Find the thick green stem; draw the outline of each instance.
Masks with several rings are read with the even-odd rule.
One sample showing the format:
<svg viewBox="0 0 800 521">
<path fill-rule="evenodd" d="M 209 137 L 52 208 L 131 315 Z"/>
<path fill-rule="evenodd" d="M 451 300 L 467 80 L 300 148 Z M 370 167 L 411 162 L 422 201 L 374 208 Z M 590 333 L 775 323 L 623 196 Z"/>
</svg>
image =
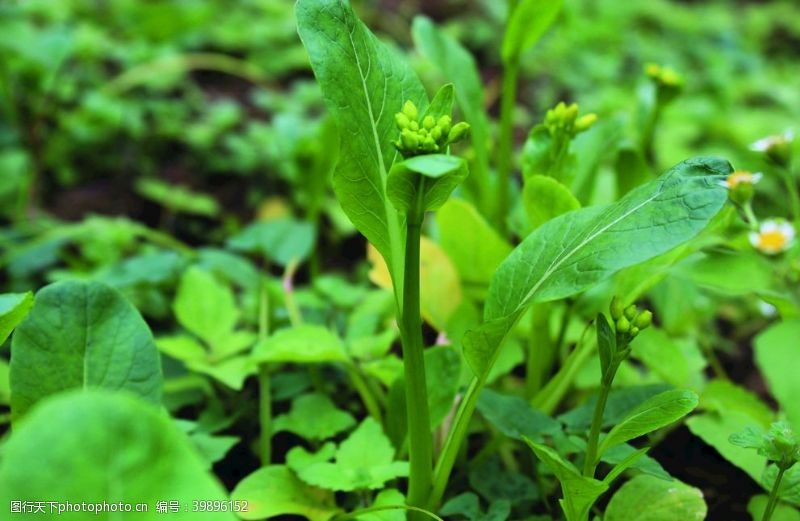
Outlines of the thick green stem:
<svg viewBox="0 0 800 521">
<path fill-rule="evenodd" d="M 601 381 L 600 393 L 596 403 L 592 420 L 583 469 L 583 475 L 587 477 L 593 477 L 597 463 L 597 452 L 601 427 L 604 413 L 614 375 L 616 372 L 616 366 L 610 366 Z"/>
<path fill-rule="evenodd" d="M 770 492 L 769 500 L 762 517 L 762 521 L 768 521 L 770 520 L 778 502 L 778 491 L 784 474 L 788 467 L 779 464 L 778 467 L 779 470 L 772 488 Z"/>
<path fill-rule="evenodd" d="M 432 477 L 432 436 L 429 417 L 420 308 L 420 250 L 421 228 L 424 216 L 423 196 L 424 192 L 424 178 L 418 183 L 416 201 L 408 213 L 404 269 L 403 302 L 401 316 L 401 338 L 402 342 L 405 378 L 410 469 L 409 480 L 408 505 L 424 509 L 430 492 Z"/>
<path fill-rule="evenodd" d="M 357 366 L 349 366 L 347 371 L 353 385 L 360 397 L 369 414 L 378 422 L 382 424 L 382 417 L 380 405 L 377 399 L 368 385 Z"/>
<path fill-rule="evenodd" d="M 513 114 L 516 102 L 518 69 L 519 63 L 515 57 L 504 65 L 501 96 L 500 121 L 497 162 L 497 190 L 496 225 L 501 232 L 505 234 L 506 224 L 506 216 L 509 209 L 510 196 L 509 192 L 513 161 L 513 143 L 514 139 Z"/>
<path fill-rule="evenodd" d="M 752 230 L 757 230 L 759 224 L 758 220 L 753 211 L 751 202 L 747 201 L 742 207 L 747 223 Z"/>
</svg>

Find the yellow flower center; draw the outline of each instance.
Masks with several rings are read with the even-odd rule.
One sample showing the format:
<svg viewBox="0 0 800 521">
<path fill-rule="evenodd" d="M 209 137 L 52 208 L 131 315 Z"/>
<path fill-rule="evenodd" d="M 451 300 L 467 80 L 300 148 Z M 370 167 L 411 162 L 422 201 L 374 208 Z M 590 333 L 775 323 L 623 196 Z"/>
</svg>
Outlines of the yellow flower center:
<svg viewBox="0 0 800 521">
<path fill-rule="evenodd" d="M 742 183 L 752 184 L 753 180 L 753 175 L 749 172 L 741 171 L 743 172 L 735 172 L 729 175 L 726 180 L 727 185 L 730 190 Z"/>
<path fill-rule="evenodd" d="M 758 248 L 763 251 L 772 252 L 780 251 L 787 245 L 787 238 L 780 230 L 773 230 L 769 231 L 759 233 Z"/>
</svg>

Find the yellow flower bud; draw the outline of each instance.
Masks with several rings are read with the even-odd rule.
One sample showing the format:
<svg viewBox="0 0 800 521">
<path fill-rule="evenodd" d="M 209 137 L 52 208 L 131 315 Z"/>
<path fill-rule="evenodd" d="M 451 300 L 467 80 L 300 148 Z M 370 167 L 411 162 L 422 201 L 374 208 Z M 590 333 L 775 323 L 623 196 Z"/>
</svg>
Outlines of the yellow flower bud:
<svg viewBox="0 0 800 521">
<path fill-rule="evenodd" d="M 616 328 L 617 332 L 622 333 L 626 333 L 630 331 L 631 325 L 629 321 L 624 316 L 619 318 L 616 322 Z"/>
<path fill-rule="evenodd" d="M 618 320 L 620 318 L 624 315 L 624 308 L 621 300 L 617 296 L 613 296 L 609 309 L 612 317 L 614 320 Z"/>
<path fill-rule="evenodd" d="M 395 114 L 395 119 L 397 127 L 402 130 L 408 127 L 410 120 L 404 113 L 400 112 Z"/>
<path fill-rule="evenodd" d="M 447 115 L 442 115 L 437 122 L 437 127 L 441 129 L 442 134 L 446 135 L 450 132 L 452 122 L 451 117 Z"/>
<path fill-rule="evenodd" d="M 418 111 L 416 106 L 410 100 L 405 102 L 402 111 L 411 121 L 416 121 L 418 116 Z"/>
<path fill-rule="evenodd" d="M 638 312 L 636 305 L 632 304 L 625 309 L 624 312 L 625 317 L 629 320 L 633 320 L 636 316 Z"/>
<path fill-rule="evenodd" d="M 577 119 L 575 123 L 575 128 L 577 132 L 582 132 L 589 129 L 597 120 L 597 115 L 593 113 L 589 113 Z"/>
<path fill-rule="evenodd" d="M 653 315 L 651 311 L 645 310 L 638 315 L 634 321 L 634 326 L 639 329 L 644 329 L 648 327 L 652 324 Z"/>
<path fill-rule="evenodd" d="M 453 126 L 448 135 L 447 142 L 450 143 L 454 143 L 460 140 L 465 137 L 469 129 L 469 125 L 465 122 L 460 122 Z"/>
</svg>

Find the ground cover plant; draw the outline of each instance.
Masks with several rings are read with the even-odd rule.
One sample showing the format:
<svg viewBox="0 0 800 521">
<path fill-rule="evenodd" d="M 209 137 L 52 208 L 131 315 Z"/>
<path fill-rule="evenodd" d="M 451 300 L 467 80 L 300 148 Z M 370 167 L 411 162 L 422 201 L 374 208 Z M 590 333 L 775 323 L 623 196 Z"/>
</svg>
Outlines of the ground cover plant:
<svg viewBox="0 0 800 521">
<path fill-rule="evenodd" d="M 534 0 L 413 2 L 298 0 L 115 2 L 96 6 L 61 0 L 16 2 L 0 7 L 0 107 L 0 213 L 5 221 L 0 236 L 0 509 L 11 519 L 185 519 L 548 520 L 800 519 L 798 337 L 800 333 L 798 146 L 793 130 L 800 112 L 800 14 L 791 2 Z"/>
</svg>

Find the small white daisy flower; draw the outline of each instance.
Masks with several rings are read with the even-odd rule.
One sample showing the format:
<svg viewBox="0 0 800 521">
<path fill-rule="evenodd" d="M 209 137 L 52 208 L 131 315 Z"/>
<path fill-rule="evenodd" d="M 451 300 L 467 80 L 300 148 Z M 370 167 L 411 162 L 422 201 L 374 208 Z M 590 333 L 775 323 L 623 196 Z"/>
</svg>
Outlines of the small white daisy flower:
<svg viewBox="0 0 800 521">
<path fill-rule="evenodd" d="M 791 223 L 781 219 L 776 219 L 772 220 L 766 220 L 762 222 L 757 232 L 750 232 L 749 239 L 754 248 L 768 255 L 774 255 L 785 251 L 792 246 L 795 236 L 795 230 Z"/>
<path fill-rule="evenodd" d="M 720 181 L 720 185 L 721 185 L 729 189 L 734 189 L 740 185 L 753 185 L 757 183 L 762 179 L 763 175 L 761 172 L 752 173 L 747 171 L 735 171 L 727 177 L 724 181 Z"/>
<path fill-rule="evenodd" d="M 791 130 L 786 130 L 783 134 L 771 135 L 758 140 L 750 145 L 750 150 L 761 152 L 766 152 L 775 146 L 784 144 L 793 141 L 794 137 L 794 132 Z"/>
<path fill-rule="evenodd" d="M 773 305 L 763 300 L 759 300 L 757 303 L 758 308 L 762 315 L 767 318 L 771 318 L 777 316 L 777 308 Z"/>
</svg>

